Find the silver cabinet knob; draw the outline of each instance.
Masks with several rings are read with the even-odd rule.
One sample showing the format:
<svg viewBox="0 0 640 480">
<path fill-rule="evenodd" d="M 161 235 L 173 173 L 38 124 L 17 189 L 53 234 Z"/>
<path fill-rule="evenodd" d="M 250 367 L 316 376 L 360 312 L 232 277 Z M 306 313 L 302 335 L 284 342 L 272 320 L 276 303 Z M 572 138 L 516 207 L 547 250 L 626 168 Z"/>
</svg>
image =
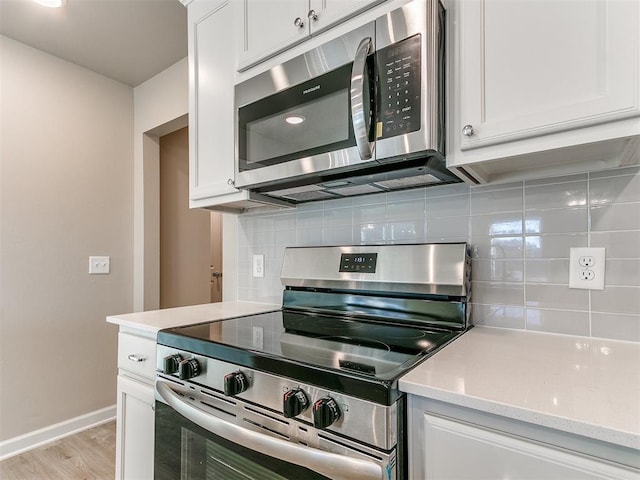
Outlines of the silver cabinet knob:
<svg viewBox="0 0 640 480">
<path fill-rule="evenodd" d="M 462 130 L 462 134 L 469 137 L 473 135 L 474 133 L 473 126 L 471 125 L 465 125 Z"/>
<path fill-rule="evenodd" d="M 138 363 L 146 361 L 146 357 L 141 355 L 135 354 L 131 354 L 127 357 L 130 361 Z"/>
<path fill-rule="evenodd" d="M 227 181 L 227 184 L 233 186 L 235 185 L 235 183 L 234 179 L 229 178 Z"/>
<path fill-rule="evenodd" d="M 296 17 L 294 21 L 294 26 L 298 27 L 299 29 L 303 29 L 305 26 L 305 24 L 301 17 Z"/>
<path fill-rule="evenodd" d="M 313 9 L 308 12 L 308 16 L 309 20 L 315 22 L 318 20 L 318 16 L 315 10 L 314 11 Z"/>
</svg>

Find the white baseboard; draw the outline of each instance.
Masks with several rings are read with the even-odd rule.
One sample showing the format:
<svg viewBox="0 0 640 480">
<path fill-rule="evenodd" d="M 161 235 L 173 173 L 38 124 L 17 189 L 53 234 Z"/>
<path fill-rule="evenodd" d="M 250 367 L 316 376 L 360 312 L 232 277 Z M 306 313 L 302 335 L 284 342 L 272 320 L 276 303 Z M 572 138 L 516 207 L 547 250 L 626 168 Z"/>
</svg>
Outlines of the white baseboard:
<svg viewBox="0 0 640 480">
<path fill-rule="evenodd" d="M 116 416 L 116 406 L 114 405 L 79 416 L 63 422 L 0 442 L 0 461 L 46 444 L 59 439 L 88 429 L 110 421 L 114 420 Z"/>
</svg>

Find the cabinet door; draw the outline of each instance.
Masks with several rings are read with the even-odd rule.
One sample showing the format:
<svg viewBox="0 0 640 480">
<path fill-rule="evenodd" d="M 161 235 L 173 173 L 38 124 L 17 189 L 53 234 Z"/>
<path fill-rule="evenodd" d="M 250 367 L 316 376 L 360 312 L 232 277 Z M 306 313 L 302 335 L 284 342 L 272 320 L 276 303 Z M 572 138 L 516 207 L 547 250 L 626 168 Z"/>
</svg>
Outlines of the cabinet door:
<svg viewBox="0 0 640 480">
<path fill-rule="evenodd" d="M 465 479 L 469 480 L 500 479 L 535 479 L 579 480 L 628 479 L 637 478 L 637 473 L 585 456 L 495 431 L 437 416 L 423 414 L 424 444 L 421 448 L 423 478 L 427 480 Z"/>
<path fill-rule="evenodd" d="M 153 387 L 126 377 L 119 374 L 117 382 L 117 424 L 116 443 L 116 479 L 128 480 L 133 479 L 152 479 L 154 463 L 154 410 L 155 404 Z"/>
<path fill-rule="evenodd" d="M 196 1 L 189 6 L 189 63 L 190 75 L 189 148 L 190 168 L 189 170 L 191 207 L 201 199 L 239 193 L 232 185 L 234 177 L 234 128 L 233 91 L 235 56 L 232 5 L 227 1 Z"/>
<path fill-rule="evenodd" d="M 348 18 L 385 0 L 309 0 L 309 21 L 312 35 Z M 317 15 L 317 18 L 313 14 Z"/>
<path fill-rule="evenodd" d="M 309 34 L 309 21 L 308 17 L 309 7 L 308 0 L 245 0 L 244 5 L 242 26 L 244 33 L 243 43 L 240 47 L 239 58 L 239 68 L 243 69 L 277 53 L 308 38 Z"/>
<path fill-rule="evenodd" d="M 543 136 L 635 116 L 640 113 L 640 25 L 639 18 L 640 2 L 633 0 L 463 0 L 456 3 L 459 14 L 459 40 L 460 124 L 454 127 L 462 151 L 490 145 Z M 472 126 L 464 135 L 462 131 L 465 125 Z"/>
</svg>

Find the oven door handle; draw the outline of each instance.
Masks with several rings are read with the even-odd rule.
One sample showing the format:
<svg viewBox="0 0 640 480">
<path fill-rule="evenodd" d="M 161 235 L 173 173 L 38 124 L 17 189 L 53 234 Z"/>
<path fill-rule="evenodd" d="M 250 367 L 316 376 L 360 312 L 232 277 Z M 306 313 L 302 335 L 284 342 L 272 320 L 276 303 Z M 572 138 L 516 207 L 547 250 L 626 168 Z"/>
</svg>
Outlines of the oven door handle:
<svg viewBox="0 0 640 480">
<path fill-rule="evenodd" d="M 225 421 L 208 413 L 185 401 L 166 383 L 159 380 L 156 383 L 156 391 L 165 402 L 177 412 L 199 426 L 227 440 L 255 451 L 293 464 L 302 466 L 335 480 L 383 480 L 382 466 L 369 461 L 347 457 L 299 445 L 255 432 Z"/>
<path fill-rule="evenodd" d="M 367 76 L 366 65 L 367 57 L 372 45 L 372 41 L 369 36 L 361 41 L 357 49 L 352 68 L 350 91 L 350 96 L 353 128 L 357 147 L 361 160 L 367 160 L 372 158 L 372 147 L 369 141 L 370 119 L 367 118 L 369 114 L 369 102 L 365 102 L 365 88 L 367 84 Z"/>
</svg>

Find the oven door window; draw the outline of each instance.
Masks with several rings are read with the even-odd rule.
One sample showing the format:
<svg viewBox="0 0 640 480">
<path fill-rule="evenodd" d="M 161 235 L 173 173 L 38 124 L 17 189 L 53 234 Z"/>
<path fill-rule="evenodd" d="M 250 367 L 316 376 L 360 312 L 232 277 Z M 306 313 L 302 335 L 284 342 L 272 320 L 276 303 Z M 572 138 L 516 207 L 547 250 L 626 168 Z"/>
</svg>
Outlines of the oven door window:
<svg viewBox="0 0 640 480">
<path fill-rule="evenodd" d="M 351 118 L 350 103 L 350 88 L 351 64 L 347 64 L 320 76 L 240 108 L 238 112 L 239 128 L 239 169 L 243 171 L 286 162 L 292 160 L 355 146 L 355 140 Z"/>
<path fill-rule="evenodd" d="M 326 477 L 306 468 L 271 457 L 251 450 L 250 445 L 239 445 L 228 441 L 200 427 L 176 412 L 170 407 L 160 402 L 156 402 L 155 466 L 155 480 L 287 480 L 291 479 L 330 480 Z"/>
</svg>

